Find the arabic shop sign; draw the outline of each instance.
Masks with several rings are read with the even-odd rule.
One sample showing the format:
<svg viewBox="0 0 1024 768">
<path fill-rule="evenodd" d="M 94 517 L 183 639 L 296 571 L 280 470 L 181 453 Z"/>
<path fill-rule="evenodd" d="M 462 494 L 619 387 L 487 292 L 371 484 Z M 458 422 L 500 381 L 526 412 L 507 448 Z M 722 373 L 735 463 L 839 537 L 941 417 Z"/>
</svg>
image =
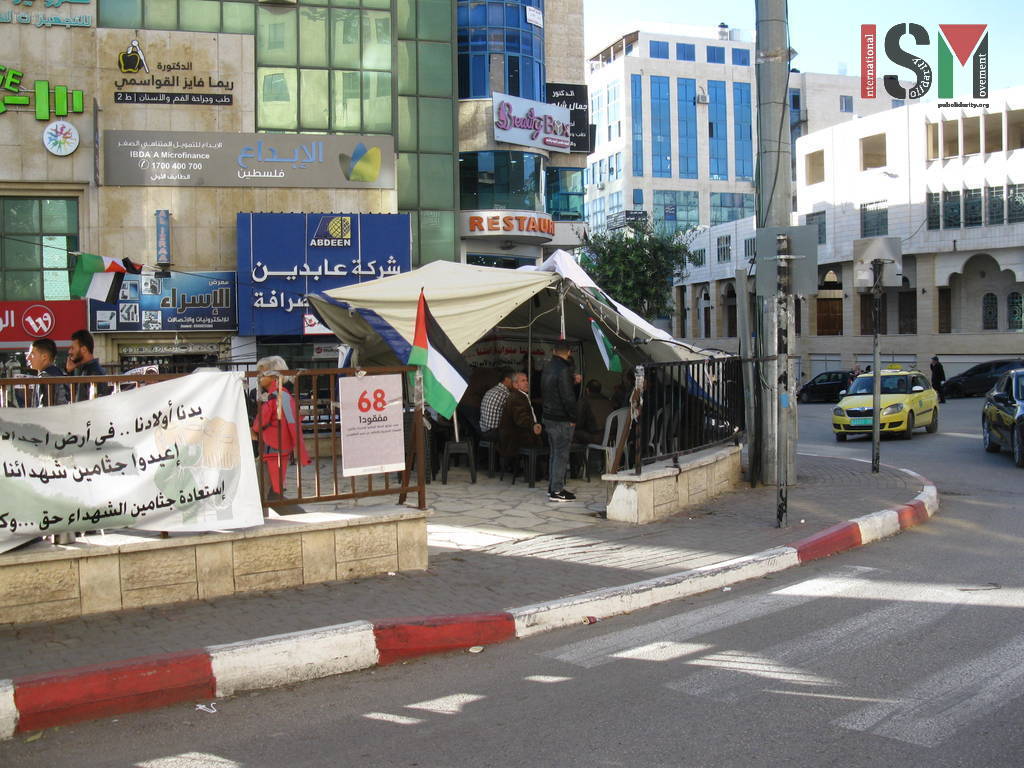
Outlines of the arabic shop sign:
<svg viewBox="0 0 1024 768">
<path fill-rule="evenodd" d="M 70 89 L 62 84 L 51 87 L 49 80 L 35 80 L 31 91 L 20 86 L 25 73 L 0 64 L 0 115 L 13 107 L 29 107 L 33 102 L 36 120 L 49 120 L 53 117 L 66 117 L 71 113 L 82 113 L 84 109 L 84 94 L 82 90 Z"/>
<path fill-rule="evenodd" d="M 228 372 L 203 372 L 69 405 L 44 408 L 0 409 L 0 465 L 3 471 L 5 504 L 0 513 L 0 552 L 44 534 L 130 527 L 148 530 L 196 532 L 257 526 L 263 523 L 240 374 Z"/>
<path fill-rule="evenodd" d="M 216 272 L 188 273 L 172 272 L 169 277 L 158 277 L 154 275 L 125 275 L 117 305 L 93 300 L 89 300 L 89 327 L 94 332 L 139 332 L 220 330 L 233 331 L 236 327 L 235 272 Z"/>
<path fill-rule="evenodd" d="M 72 333 L 84 326 L 86 301 L 82 300 L 69 300 L 65 301 L 0 301 L 0 344 L 4 343 L 25 344 L 35 339 L 48 337 L 57 342 L 69 341 Z"/>
<path fill-rule="evenodd" d="M 525 146 L 538 147 L 557 152 L 570 152 L 571 132 L 571 118 L 569 110 L 560 106 L 533 101 L 495 92 L 492 96 L 494 131 L 495 140 Z"/>
<path fill-rule="evenodd" d="M 38 28 L 61 27 L 68 29 L 75 27 L 92 27 L 93 15 L 68 15 L 75 10 L 71 8 L 65 9 L 61 6 L 90 5 L 91 0 L 37 0 L 12 0 L 12 5 L 19 6 L 16 11 L 13 7 L 5 13 L 0 13 L 0 23 L 30 25 Z M 46 8 L 43 12 L 27 12 L 33 6 L 35 1 Z M 59 11 L 53 15 L 52 11 Z"/>
<path fill-rule="evenodd" d="M 571 135 L 571 151 L 588 153 L 592 151 L 590 137 L 589 110 L 589 97 L 588 86 L 581 84 L 553 83 L 546 83 L 546 99 L 548 104 L 560 106 L 568 109 L 570 113 Z"/>
<path fill-rule="evenodd" d="M 409 216 L 404 214 L 239 213 L 237 219 L 238 266 L 238 335 L 311 335 L 317 327 L 316 318 L 309 310 L 306 295 L 409 271 L 411 267 L 411 237 Z"/>
<path fill-rule="evenodd" d="M 121 104 L 233 105 L 233 96 L 226 91 L 233 91 L 235 81 L 218 79 L 212 74 L 192 74 L 193 65 L 192 61 L 154 62 L 152 71 L 141 44 L 134 38 L 117 56 L 117 65 L 121 75 L 129 75 L 114 80 L 114 102 Z M 204 93 L 196 91 L 203 88 L 220 89 L 216 92 Z M 157 91 L 137 91 L 124 89 L 145 88 L 157 88 Z"/>
<path fill-rule="evenodd" d="M 392 189 L 395 184 L 394 138 L 389 136 L 218 133 L 154 131 L 103 131 L 104 184 L 111 186 L 289 187 L 300 188 L 347 188 Z"/>
</svg>

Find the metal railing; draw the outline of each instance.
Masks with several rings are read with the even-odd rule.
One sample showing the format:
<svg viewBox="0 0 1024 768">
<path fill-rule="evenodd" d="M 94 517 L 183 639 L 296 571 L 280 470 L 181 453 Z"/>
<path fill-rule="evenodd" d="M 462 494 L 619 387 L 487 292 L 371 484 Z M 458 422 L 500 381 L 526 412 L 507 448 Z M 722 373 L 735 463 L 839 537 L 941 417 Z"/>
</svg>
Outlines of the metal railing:
<svg viewBox="0 0 1024 768">
<path fill-rule="evenodd" d="M 726 357 L 684 362 L 646 364 L 635 368 L 635 386 L 631 407 L 632 427 L 616 454 L 616 465 L 623 456 L 636 474 L 640 474 L 644 465 L 669 459 L 675 462 L 678 456 L 730 442 L 738 443 L 744 433 L 744 397 L 740 357 Z"/>
</svg>

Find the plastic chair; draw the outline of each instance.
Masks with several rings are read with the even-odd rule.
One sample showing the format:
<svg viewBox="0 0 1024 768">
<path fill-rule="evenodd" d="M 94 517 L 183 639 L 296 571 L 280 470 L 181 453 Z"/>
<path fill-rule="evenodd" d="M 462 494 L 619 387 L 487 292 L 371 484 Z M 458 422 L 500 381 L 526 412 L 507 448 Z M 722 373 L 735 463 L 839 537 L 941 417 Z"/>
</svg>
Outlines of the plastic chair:
<svg viewBox="0 0 1024 768">
<path fill-rule="evenodd" d="M 459 455 L 466 455 L 468 460 L 468 465 L 472 484 L 477 483 L 475 453 L 472 441 L 467 435 L 467 439 L 457 442 L 451 439 L 445 443 L 441 460 L 441 479 L 442 484 L 447 484 L 448 472 L 452 457 Z"/>
<path fill-rule="evenodd" d="M 604 458 L 604 472 L 609 471 L 615 450 L 629 422 L 629 410 L 627 406 L 611 412 L 606 419 L 603 438 L 600 444 L 591 443 L 586 446 L 584 458 L 586 481 L 590 482 L 590 457 L 591 451 L 603 454 Z"/>
</svg>

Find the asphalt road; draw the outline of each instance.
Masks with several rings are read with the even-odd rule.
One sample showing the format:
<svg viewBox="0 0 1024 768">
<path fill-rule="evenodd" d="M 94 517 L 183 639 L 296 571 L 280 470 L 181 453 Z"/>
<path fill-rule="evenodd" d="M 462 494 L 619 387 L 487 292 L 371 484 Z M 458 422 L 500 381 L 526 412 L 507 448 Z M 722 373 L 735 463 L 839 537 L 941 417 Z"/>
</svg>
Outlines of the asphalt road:
<svg viewBox="0 0 1024 768">
<path fill-rule="evenodd" d="M 634 614 L 486 649 L 480 654 L 458 653 L 218 702 L 215 714 L 183 706 L 45 732 L 36 740 L 0 743 L 0 766 L 145 766 L 149 768 L 312 766 L 786 766 L 1021 766 L 1024 762 L 1024 665 L 1024 571 L 1019 564 L 1024 532 L 1020 488 L 1024 475 L 1005 454 L 985 454 L 979 437 L 980 399 L 951 401 L 943 408 L 940 433 L 882 442 L 882 462 L 918 470 L 937 484 L 941 496 L 940 515 L 928 524 L 877 544 L 764 579 Z M 829 431 L 830 405 L 801 407 L 801 450 L 870 459 L 869 440 L 835 443 Z"/>
</svg>

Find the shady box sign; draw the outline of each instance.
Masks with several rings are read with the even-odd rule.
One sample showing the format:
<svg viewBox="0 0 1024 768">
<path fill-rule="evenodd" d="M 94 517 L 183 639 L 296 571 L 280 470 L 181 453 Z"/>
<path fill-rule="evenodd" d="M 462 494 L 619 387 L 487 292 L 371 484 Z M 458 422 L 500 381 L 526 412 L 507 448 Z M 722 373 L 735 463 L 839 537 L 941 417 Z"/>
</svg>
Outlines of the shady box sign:
<svg viewBox="0 0 1024 768">
<path fill-rule="evenodd" d="M 569 153 L 571 149 L 572 128 L 570 110 L 564 107 L 533 101 L 496 92 L 492 96 L 495 141 L 546 149 L 552 151 Z"/>
</svg>

